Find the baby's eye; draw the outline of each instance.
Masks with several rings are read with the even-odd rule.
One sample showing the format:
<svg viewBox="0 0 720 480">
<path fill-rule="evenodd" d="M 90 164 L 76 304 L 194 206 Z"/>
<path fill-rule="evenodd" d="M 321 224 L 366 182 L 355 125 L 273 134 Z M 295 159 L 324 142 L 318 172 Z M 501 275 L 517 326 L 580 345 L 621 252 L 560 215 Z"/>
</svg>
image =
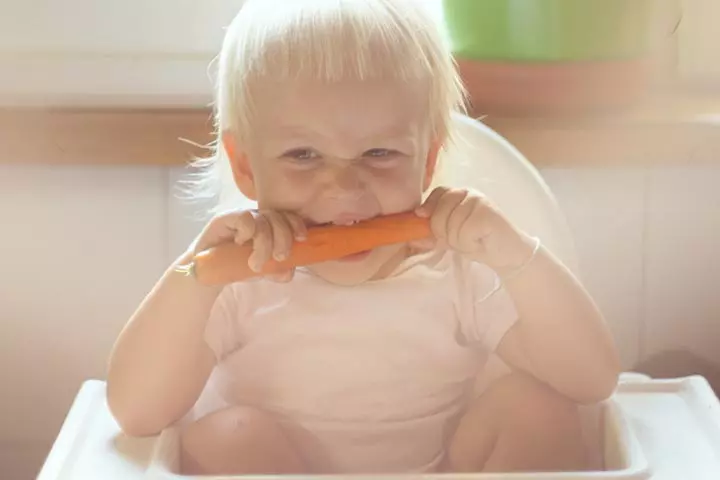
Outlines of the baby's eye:
<svg viewBox="0 0 720 480">
<path fill-rule="evenodd" d="M 364 157 L 375 158 L 382 158 L 391 156 L 397 153 L 397 152 L 387 149 L 377 148 L 366 151 L 363 155 Z"/>
<path fill-rule="evenodd" d="M 366 165 L 373 168 L 384 169 L 390 169 L 400 164 L 401 159 L 406 157 L 396 150 L 377 148 L 366 151 L 363 155 Z"/>
<path fill-rule="evenodd" d="M 297 161 L 301 161 L 314 160 L 320 156 L 313 150 L 305 148 L 296 149 L 290 150 L 284 153 L 282 157 L 291 159 Z"/>
</svg>

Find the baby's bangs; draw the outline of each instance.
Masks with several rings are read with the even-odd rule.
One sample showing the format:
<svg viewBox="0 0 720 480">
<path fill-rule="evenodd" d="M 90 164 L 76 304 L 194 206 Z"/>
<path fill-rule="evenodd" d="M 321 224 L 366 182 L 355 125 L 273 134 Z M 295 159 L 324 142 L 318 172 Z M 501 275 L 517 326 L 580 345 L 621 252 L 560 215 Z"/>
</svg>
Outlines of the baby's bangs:
<svg viewBox="0 0 720 480">
<path fill-rule="evenodd" d="M 403 82 L 422 82 L 427 88 L 427 95 L 421 100 L 428 102 L 430 125 L 436 136 L 446 138 L 450 135 L 449 124 L 451 111 L 463 111 L 464 91 L 448 48 L 444 42 L 435 19 L 417 0 L 320 0 L 286 1 L 280 6 L 273 0 L 247 0 L 228 29 L 219 59 L 216 98 L 216 123 L 219 131 L 231 131 L 243 142 L 251 133 L 252 118 L 257 106 L 253 103 L 252 86 L 268 80 L 305 80 L 331 82 L 350 80 L 395 80 Z"/>
<path fill-rule="evenodd" d="M 332 8 L 328 8 L 327 1 L 319 1 L 293 11 L 281 13 L 272 29 L 257 29 L 254 33 L 254 52 L 247 60 L 246 68 L 250 78 L 257 76 L 285 79 L 310 79 L 330 82 L 351 79 L 362 80 L 384 78 L 412 80 L 431 78 L 434 70 L 428 39 L 421 39 L 419 33 L 427 30 L 419 25 L 408 25 L 409 19 L 401 19 L 397 10 L 390 1 L 347 2 L 335 1 Z"/>
</svg>

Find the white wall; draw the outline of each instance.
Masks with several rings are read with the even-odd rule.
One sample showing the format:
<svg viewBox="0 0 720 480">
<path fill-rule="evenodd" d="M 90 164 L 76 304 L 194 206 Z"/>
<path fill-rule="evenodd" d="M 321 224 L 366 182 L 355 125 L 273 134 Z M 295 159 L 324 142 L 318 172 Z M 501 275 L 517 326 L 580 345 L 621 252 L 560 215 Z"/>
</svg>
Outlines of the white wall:
<svg viewBox="0 0 720 480">
<path fill-rule="evenodd" d="M 615 333 L 626 367 L 636 364 L 638 360 L 671 349 L 686 349 L 711 361 L 720 367 L 720 352 L 717 348 L 720 337 L 720 297 L 717 292 L 716 276 L 720 268 L 720 195 L 717 189 L 720 173 L 720 165 L 700 167 L 665 167 L 642 169 L 583 169 L 547 170 L 542 172 L 564 208 L 577 242 L 584 281 L 601 306 Z"/>
<path fill-rule="evenodd" d="M 82 380 L 102 376 L 109 349 L 123 323 L 167 264 L 190 241 L 199 224 L 188 219 L 198 210 L 176 201 L 174 185 L 182 170 L 151 167 L 0 167 L 0 250 L 3 254 L 0 289 L 0 470 L 6 480 L 31 478 L 42 461 Z M 577 241 L 585 282 L 601 305 L 616 334 L 626 366 L 633 365 L 640 355 L 674 347 L 688 347 L 720 364 L 720 354 L 714 349 L 720 338 L 720 299 L 712 282 L 720 264 L 720 199 L 716 186 L 720 181 L 720 167 L 708 168 L 616 169 L 554 169 L 543 172 L 567 213 Z"/>
<path fill-rule="evenodd" d="M 206 0 L 202 2 L 191 0 L 124 0 L 120 2 L 100 2 L 93 0 L 32 0 L 21 2 L 6 2 L 0 8 L 0 105 L 88 105 L 195 106 L 207 104 L 210 100 L 207 66 L 218 51 L 224 33 L 223 29 L 232 19 L 244 0 Z"/>
</svg>

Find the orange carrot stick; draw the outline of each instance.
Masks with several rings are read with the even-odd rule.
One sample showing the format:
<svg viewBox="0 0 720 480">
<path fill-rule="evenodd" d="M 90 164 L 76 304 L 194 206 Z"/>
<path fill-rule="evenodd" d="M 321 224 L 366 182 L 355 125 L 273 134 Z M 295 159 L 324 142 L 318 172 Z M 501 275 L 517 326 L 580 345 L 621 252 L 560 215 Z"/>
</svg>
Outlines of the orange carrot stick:
<svg viewBox="0 0 720 480">
<path fill-rule="evenodd" d="M 375 218 L 350 226 L 341 226 L 331 225 L 309 228 L 307 240 L 294 243 L 288 259 L 281 262 L 270 260 L 259 273 L 252 271 L 247 264 L 252 251 L 252 244 L 237 245 L 233 243 L 222 244 L 199 253 L 195 255 L 190 270 L 200 283 L 207 285 L 221 285 L 245 280 L 257 276 L 278 273 L 294 267 L 334 260 L 382 246 L 425 239 L 432 236 L 428 220 L 411 213 L 404 213 Z"/>
</svg>

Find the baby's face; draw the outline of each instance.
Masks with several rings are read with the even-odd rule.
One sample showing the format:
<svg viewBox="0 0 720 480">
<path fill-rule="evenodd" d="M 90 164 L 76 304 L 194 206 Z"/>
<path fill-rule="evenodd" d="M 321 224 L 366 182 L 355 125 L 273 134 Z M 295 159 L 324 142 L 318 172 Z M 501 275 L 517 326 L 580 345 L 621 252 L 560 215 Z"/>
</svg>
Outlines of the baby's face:
<svg viewBox="0 0 720 480">
<path fill-rule="evenodd" d="M 250 161 L 259 208 L 298 212 L 310 225 L 328 223 L 347 224 L 378 216 L 411 210 L 421 203 L 428 169 L 428 161 L 431 142 L 427 105 L 427 95 L 421 85 L 389 82 L 342 82 L 330 84 L 297 81 L 257 84 L 252 90 L 255 109 L 251 144 L 245 149 Z M 353 285 L 376 277 L 404 258 L 406 249 L 400 245 L 377 249 L 364 255 L 314 266 L 313 271 L 332 283 Z"/>
</svg>

